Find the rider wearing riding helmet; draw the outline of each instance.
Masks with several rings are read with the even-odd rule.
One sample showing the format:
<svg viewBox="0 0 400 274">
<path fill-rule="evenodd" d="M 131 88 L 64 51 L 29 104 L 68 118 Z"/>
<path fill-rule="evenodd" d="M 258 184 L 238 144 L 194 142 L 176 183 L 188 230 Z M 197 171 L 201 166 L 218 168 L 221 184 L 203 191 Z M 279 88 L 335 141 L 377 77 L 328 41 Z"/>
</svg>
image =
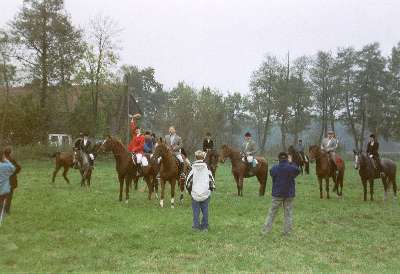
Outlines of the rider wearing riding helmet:
<svg viewBox="0 0 400 274">
<path fill-rule="evenodd" d="M 255 142 L 252 139 L 251 133 L 249 132 L 248 131 L 245 135 L 245 139 L 242 145 L 241 150 L 242 160 L 250 165 L 251 164 L 253 164 L 254 167 L 257 163 L 257 162 L 254 158 L 255 155 L 257 150 Z"/>
<path fill-rule="evenodd" d="M 370 139 L 367 145 L 367 149 L 366 151 L 369 157 L 373 160 L 372 162 L 374 166 L 375 169 L 377 169 L 381 176 L 385 176 L 384 175 L 381 164 L 379 152 L 379 143 L 377 140 L 376 136 L 374 134 L 370 134 Z"/>
<path fill-rule="evenodd" d="M 321 146 L 321 150 L 329 154 L 329 156 L 331 160 L 337 168 L 336 159 L 336 150 L 338 147 L 338 141 L 334 132 L 335 131 L 328 131 L 327 133 L 327 137 L 322 140 Z"/>
<path fill-rule="evenodd" d="M 305 157 L 304 150 L 305 150 L 304 146 L 302 142 L 302 139 L 299 139 L 297 144 L 295 146 L 295 151 L 299 154 L 302 159 L 300 160 L 305 161 Z"/>
<path fill-rule="evenodd" d="M 95 156 L 94 155 L 92 152 L 92 144 L 89 138 L 89 134 L 85 132 L 86 133 L 80 133 L 80 138 L 79 138 L 75 141 L 74 148 L 75 150 L 80 151 L 88 155 L 89 156 L 88 159 L 90 166 L 93 167 L 94 163 Z"/>
<path fill-rule="evenodd" d="M 212 139 L 211 138 L 211 133 L 207 132 L 205 139 L 203 141 L 203 151 L 206 152 L 213 149 L 214 148 L 214 144 Z"/>
</svg>

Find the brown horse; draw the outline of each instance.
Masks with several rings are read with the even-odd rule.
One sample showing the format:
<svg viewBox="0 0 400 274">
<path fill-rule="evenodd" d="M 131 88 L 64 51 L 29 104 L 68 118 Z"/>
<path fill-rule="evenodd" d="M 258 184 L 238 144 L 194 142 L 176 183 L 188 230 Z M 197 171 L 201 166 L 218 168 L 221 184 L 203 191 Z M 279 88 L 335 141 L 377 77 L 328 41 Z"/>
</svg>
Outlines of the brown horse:
<svg viewBox="0 0 400 274">
<path fill-rule="evenodd" d="M 206 163 L 209 170 L 211 171 L 214 178 L 215 180 L 215 176 L 218 165 L 219 159 L 219 155 L 217 151 L 215 150 L 208 150 L 206 155 L 205 162 Z"/>
<path fill-rule="evenodd" d="M 67 176 L 69 169 L 73 167 L 73 161 L 74 157 L 73 152 L 57 152 L 51 156 L 56 158 L 55 159 L 55 165 L 56 163 L 55 169 L 53 173 L 52 179 L 52 183 L 54 183 L 57 174 L 60 169 L 63 168 L 63 172 L 62 175 L 66 182 L 69 184 L 70 182 Z"/>
<path fill-rule="evenodd" d="M 248 169 L 248 165 L 242 160 L 242 156 L 239 150 L 237 150 L 227 145 L 223 145 L 220 152 L 219 158 L 222 163 L 224 162 L 226 158 L 230 158 L 232 165 L 232 173 L 234 177 L 237 186 L 238 196 L 243 196 L 243 182 L 245 178 L 256 176 L 258 180 L 260 185 L 259 190 L 259 196 L 265 195 L 265 192 L 268 174 L 268 163 L 266 159 L 262 157 L 254 157 L 258 162 L 257 166 L 253 168 L 252 174 L 249 174 Z"/>
<path fill-rule="evenodd" d="M 171 186 L 171 208 L 174 208 L 175 187 L 177 180 L 181 191 L 180 202 L 182 203 L 183 199 L 184 185 L 184 180 L 180 179 L 178 159 L 176 158 L 164 143 L 161 138 L 157 141 L 157 145 L 153 154 L 154 159 L 160 159 L 160 177 L 161 191 L 160 206 L 163 207 L 164 203 L 165 185 L 168 180 Z"/>
<path fill-rule="evenodd" d="M 52 178 L 52 183 L 55 183 L 55 178 L 59 170 L 63 167 L 63 177 L 69 185 L 70 182 L 67 176 L 69 170 L 74 164 L 74 152 L 57 152 L 52 156 L 56 158 L 56 166 Z M 81 176 L 81 186 L 90 186 L 92 171 L 93 168 L 89 165 L 88 155 L 79 151 L 76 152 L 78 163 L 78 168 L 80 172 Z M 96 156 L 101 144 L 102 143 L 96 143 L 92 149 L 92 153 Z"/>
<path fill-rule="evenodd" d="M 288 154 L 292 156 L 292 161 L 300 168 L 302 176 L 304 174 L 304 170 L 307 175 L 309 174 L 309 165 L 308 156 L 304 154 L 302 155 L 301 156 L 300 152 L 296 151 L 293 145 L 290 145 L 288 149 Z"/>
<path fill-rule="evenodd" d="M 323 193 L 322 182 L 325 178 L 326 186 L 327 199 L 331 198 L 330 197 L 329 192 L 329 178 L 333 179 L 335 185 L 333 191 L 337 193 L 338 196 L 342 196 L 343 183 L 345 167 L 344 161 L 337 155 L 336 157 L 338 160 L 335 166 L 331 161 L 328 153 L 321 151 L 320 147 L 316 145 L 309 146 L 310 161 L 316 161 L 316 174 L 318 178 L 319 185 L 320 191 L 320 198 L 323 199 Z"/>
<path fill-rule="evenodd" d="M 112 151 L 116 162 L 116 169 L 120 186 L 119 201 L 122 201 L 122 196 L 124 184 L 125 182 L 125 202 L 128 203 L 129 199 L 129 188 L 131 184 L 132 180 L 136 175 L 137 169 L 132 160 L 130 154 L 122 143 L 118 140 L 110 136 L 108 136 L 103 142 L 100 148 L 101 151 L 106 152 Z"/>
<path fill-rule="evenodd" d="M 388 188 L 392 183 L 394 198 L 398 197 L 397 196 L 396 171 L 397 168 L 395 162 L 389 159 L 381 159 L 382 172 L 386 175 L 382 179 L 378 171 L 377 172 L 372 161 L 373 161 L 367 154 L 362 152 L 358 152 L 354 150 L 354 159 L 353 161 L 355 169 L 359 170 L 359 174 L 363 185 L 364 201 L 367 201 L 367 182 L 369 182 L 370 190 L 370 200 L 373 201 L 374 187 L 374 179 L 378 179 L 381 178 L 384 188 L 384 200 L 387 200 Z"/>
<path fill-rule="evenodd" d="M 157 161 L 152 155 L 148 154 L 144 154 L 145 155 L 142 157 L 146 157 L 148 161 L 149 165 L 145 167 L 141 167 L 141 174 L 135 176 L 134 181 L 134 189 L 137 190 L 138 188 L 138 182 L 141 177 L 143 178 L 146 183 L 148 190 L 148 199 L 151 200 L 152 193 L 154 192 L 157 199 L 158 199 L 158 183 L 157 176 L 160 170 L 160 166 Z"/>
</svg>

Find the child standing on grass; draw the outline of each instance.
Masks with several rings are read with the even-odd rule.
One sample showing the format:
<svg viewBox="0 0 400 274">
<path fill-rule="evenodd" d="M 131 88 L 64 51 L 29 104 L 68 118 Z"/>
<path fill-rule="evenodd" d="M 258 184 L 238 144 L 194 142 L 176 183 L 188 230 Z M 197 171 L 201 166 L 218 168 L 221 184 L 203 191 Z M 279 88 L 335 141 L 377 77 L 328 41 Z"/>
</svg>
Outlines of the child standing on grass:
<svg viewBox="0 0 400 274">
<path fill-rule="evenodd" d="M 188 191 L 192 198 L 193 221 L 192 230 L 208 231 L 209 227 L 208 218 L 208 206 L 210 199 L 211 191 L 215 190 L 215 182 L 211 172 L 204 161 L 206 153 L 200 150 L 195 152 L 195 156 L 196 160 L 192 165 L 192 169 L 189 174 L 186 181 L 186 187 Z M 202 220 L 199 224 L 199 219 L 200 211 L 202 212 Z"/>
<path fill-rule="evenodd" d="M 0 163 L 0 225 L 4 216 L 6 204 L 7 202 L 7 198 L 11 190 L 10 181 L 9 182 L 10 176 L 12 176 L 13 175 L 15 171 L 15 167 L 11 163 L 6 157 L 3 150 L 1 150 Z"/>
</svg>

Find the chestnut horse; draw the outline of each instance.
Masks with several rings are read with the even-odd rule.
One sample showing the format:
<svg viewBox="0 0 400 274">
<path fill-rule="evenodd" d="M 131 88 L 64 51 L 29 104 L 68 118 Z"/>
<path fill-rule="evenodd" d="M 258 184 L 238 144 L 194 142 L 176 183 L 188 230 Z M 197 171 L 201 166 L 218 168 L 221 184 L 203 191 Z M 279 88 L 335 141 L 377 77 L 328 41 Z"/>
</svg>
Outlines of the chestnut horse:
<svg viewBox="0 0 400 274">
<path fill-rule="evenodd" d="M 100 148 L 101 151 L 106 152 L 112 151 L 116 162 L 116 169 L 120 186 L 119 201 L 122 201 L 122 196 L 124 184 L 125 182 L 125 202 L 128 203 L 129 199 L 129 188 L 131 184 L 132 180 L 136 175 L 137 169 L 133 162 L 130 154 L 122 143 L 118 140 L 110 136 L 108 136 L 103 142 Z"/>
<path fill-rule="evenodd" d="M 56 166 L 52 178 L 52 183 L 55 183 L 55 178 L 59 170 L 63 167 L 63 176 L 68 185 L 70 182 L 67 176 L 69 169 L 73 167 L 74 156 L 74 152 L 57 152 L 52 156 L 57 159 L 55 160 Z M 93 168 L 89 165 L 88 159 L 88 155 L 84 153 L 78 151 L 77 156 L 79 164 L 78 163 L 78 168 L 81 175 L 81 186 L 86 186 L 84 185 L 90 186 L 92 171 Z M 96 156 L 101 144 L 102 143 L 96 143 L 92 150 L 94 155 Z"/>
<path fill-rule="evenodd" d="M 160 206 L 163 207 L 164 203 L 165 185 L 168 180 L 171 186 L 171 208 L 174 208 L 175 187 L 177 180 L 181 191 L 180 199 L 180 203 L 184 202 L 183 201 L 184 184 L 185 184 L 184 180 L 180 179 L 178 159 L 175 157 L 165 144 L 161 137 L 157 142 L 157 144 L 153 156 L 154 159 L 160 159 L 160 177 L 161 191 Z"/>
<path fill-rule="evenodd" d="M 330 198 L 329 191 L 329 178 L 333 179 L 335 185 L 333 191 L 337 193 L 338 196 L 342 196 L 343 182 L 344 176 L 345 166 L 344 162 L 340 159 L 338 155 L 336 157 L 340 160 L 340 164 L 337 171 L 336 167 L 331 161 L 328 153 L 321 151 L 320 147 L 316 145 L 309 146 L 310 161 L 316 161 L 316 174 L 318 178 L 319 185 L 320 191 L 320 198 L 323 199 L 323 193 L 322 182 L 325 178 L 326 186 L 326 196 L 328 200 Z"/>
<path fill-rule="evenodd" d="M 214 150 L 208 150 L 206 155 L 205 162 L 206 163 L 208 168 L 212 173 L 214 180 L 215 178 L 215 176 L 218 165 L 219 159 L 219 155 L 217 151 L 213 149 Z"/>
<path fill-rule="evenodd" d="M 354 159 L 353 161 L 355 169 L 359 170 L 359 174 L 363 185 L 364 201 L 367 201 L 367 182 L 369 182 L 370 190 L 370 200 L 373 201 L 374 187 L 374 179 L 377 179 L 381 178 L 383 183 L 384 189 L 384 200 L 388 199 L 387 198 L 388 187 L 392 184 L 394 197 L 395 199 L 397 196 L 396 171 L 397 168 L 395 162 L 389 159 L 381 159 L 382 172 L 386 175 L 382 179 L 380 176 L 379 172 L 377 172 L 372 161 L 373 161 L 367 154 L 362 152 L 358 152 L 354 150 Z"/>
<path fill-rule="evenodd" d="M 140 175 L 136 176 L 135 177 L 133 181 L 134 181 L 134 189 L 137 190 L 138 188 L 138 182 L 141 177 L 143 178 L 146 183 L 148 190 L 148 199 L 151 200 L 152 193 L 154 192 L 157 199 L 158 199 L 158 183 L 157 176 L 159 172 L 160 168 L 160 166 L 157 161 L 158 160 L 151 156 L 153 155 L 147 154 L 143 154 L 145 155 L 142 157 L 146 157 L 148 161 L 149 165 L 145 167 L 142 166 L 141 169 L 142 171 Z"/>
<path fill-rule="evenodd" d="M 259 190 L 259 196 L 265 195 L 265 192 L 268 174 L 268 163 L 266 159 L 262 157 L 254 157 L 258 162 L 257 166 L 252 169 L 254 170 L 253 174 L 248 174 L 247 170 L 248 168 L 247 163 L 242 161 L 242 156 L 239 150 L 233 148 L 227 145 L 223 145 L 220 152 L 219 157 L 220 162 L 224 163 L 227 157 L 231 160 L 232 166 L 232 173 L 234 177 L 237 186 L 238 196 L 243 196 L 243 182 L 245 178 L 256 176 L 258 180 L 260 185 Z"/>
<path fill-rule="evenodd" d="M 73 158 L 74 160 L 73 152 L 57 152 L 51 156 L 56 158 L 55 159 L 55 169 L 52 176 L 52 183 L 54 183 L 57 174 L 60 169 L 63 168 L 63 172 L 62 175 L 66 182 L 69 184 L 70 182 L 67 176 L 69 169 L 73 167 Z"/>
</svg>

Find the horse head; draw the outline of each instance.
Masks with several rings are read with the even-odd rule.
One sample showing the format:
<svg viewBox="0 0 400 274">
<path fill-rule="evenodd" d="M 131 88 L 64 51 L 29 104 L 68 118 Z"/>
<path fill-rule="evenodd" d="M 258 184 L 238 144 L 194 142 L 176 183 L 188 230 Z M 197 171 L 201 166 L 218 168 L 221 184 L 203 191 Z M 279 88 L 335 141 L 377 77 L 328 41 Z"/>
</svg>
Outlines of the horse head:
<svg viewBox="0 0 400 274">
<path fill-rule="evenodd" d="M 154 152 L 153 153 L 153 158 L 157 159 L 161 157 L 161 158 L 166 155 L 169 151 L 167 147 L 164 143 L 162 137 L 158 138 L 156 143 Z"/>
<path fill-rule="evenodd" d="M 219 155 L 216 150 L 208 150 L 206 158 L 206 162 L 209 167 L 210 167 L 213 172 L 214 175 L 218 165 L 219 159 Z"/>
<path fill-rule="evenodd" d="M 230 153 L 230 149 L 228 145 L 224 144 L 225 145 L 222 145 L 219 155 L 219 162 L 224 163 L 226 158 L 229 157 Z"/>
<path fill-rule="evenodd" d="M 98 148 L 98 151 L 103 152 L 103 153 L 106 152 L 112 151 L 113 147 L 113 138 L 109 135 L 108 134 L 104 140 L 103 140 Z"/>
<path fill-rule="evenodd" d="M 312 162 L 317 159 L 320 155 L 321 151 L 320 147 L 317 145 L 311 145 L 309 148 L 309 157 L 311 162 Z"/>
<path fill-rule="evenodd" d="M 356 170 L 358 170 L 360 168 L 360 164 L 362 155 L 362 152 L 360 151 L 356 151 L 354 148 L 353 151 L 354 156 L 353 161 L 353 165 Z"/>
</svg>

